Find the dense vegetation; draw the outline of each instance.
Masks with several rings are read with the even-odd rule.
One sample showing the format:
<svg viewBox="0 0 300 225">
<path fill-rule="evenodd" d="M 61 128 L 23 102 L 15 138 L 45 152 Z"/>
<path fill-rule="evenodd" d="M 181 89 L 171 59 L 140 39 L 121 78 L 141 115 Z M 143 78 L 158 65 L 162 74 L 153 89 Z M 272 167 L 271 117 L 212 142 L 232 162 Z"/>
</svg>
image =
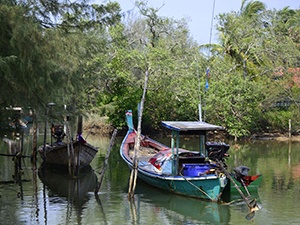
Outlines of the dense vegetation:
<svg viewBox="0 0 300 225">
<path fill-rule="evenodd" d="M 135 109 L 142 96 L 145 73 L 149 73 L 149 78 L 143 120 L 143 128 L 159 128 L 160 120 L 198 120 L 198 105 L 201 100 L 203 111 L 202 117 L 205 121 L 225 126 L 230 135 L 237 137 L 247 136 L 254 132 L 276 131 L 285 132 L 288 128 L 288 120 L 292 119 L 293 131 L 300 129 L 300 112 L 299 107 L 300 85 L 299 80 L 300 54 L 300 9 L 292 10 L 287 7 L 280 10 L 269 10 L 259 1 L 242 1 L 240 11 L 217 15 L 217 27 L 220 45 L 210 44 L 199 46 L 190 36 L 186 21 L 157 16 L 159 9 L 151 8 L 143 1 L 135 3 L 139 12 L 136 16 L 126 13 L 121 13 L 120 5 L 115 2 L 104 4 L 90 4 L 85 1 L 53 1 L 1 0 L 0 9 L 0 107 L 15 106 L 32 107 L 40 117 L 44 114 L 47 103 L 54 102 L 58 105 L 69 105 L 74 110 L 108 116 L 112 125 L 120 127 L 125 125 L 124 114 L 125 109 Z"/>
</svg>

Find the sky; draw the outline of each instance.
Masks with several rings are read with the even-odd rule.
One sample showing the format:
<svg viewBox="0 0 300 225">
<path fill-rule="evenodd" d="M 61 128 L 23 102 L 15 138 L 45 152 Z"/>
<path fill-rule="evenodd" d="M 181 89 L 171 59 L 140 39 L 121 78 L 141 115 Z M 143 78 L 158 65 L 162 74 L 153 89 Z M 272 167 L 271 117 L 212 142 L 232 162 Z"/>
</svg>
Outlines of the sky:
<svg viewBox="0 0 300 225">
<path fill-rule="evenodd" d="M 192 37 L 200 44 L 217 43 L 217 33 L 215 29 L 215 26 L 217 22 L 214 18 L 213 22 L 213 26 L 211 26 L 212 22 L 212 16 L 214 13 L 214 17 L 220 13 L 224 13 L 234 11 L 239 11 L 241 4 L 242 0 L 148 0 L 148 7 L 160 8 L 158 15 L 172 18 L 178 20 L 184 18 L 188 20 L 188 26 Z M 280 10 L 287 6 L 292 9 L 300 9 L 300 0 L 259 0 L 264 3 L 269 10 L 275 9 Z M 127 12 L 135 8 L 134 4 L 136 0 L 113 0 L 118 2 L 121 6 L 123 12 Z"/>
</svg>

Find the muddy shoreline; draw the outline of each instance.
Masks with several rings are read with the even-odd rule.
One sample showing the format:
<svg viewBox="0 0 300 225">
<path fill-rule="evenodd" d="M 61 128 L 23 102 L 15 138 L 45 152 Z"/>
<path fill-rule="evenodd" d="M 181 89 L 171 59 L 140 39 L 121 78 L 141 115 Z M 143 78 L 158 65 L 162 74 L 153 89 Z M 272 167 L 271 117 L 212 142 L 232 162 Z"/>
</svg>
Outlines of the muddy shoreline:
<svg viewBox="0 0 300 225">
<path fill-rule="evenodd" d="M 89 135 L 105 136 L 110 137 L 114 129 L 114 127 L 109 124 L 101 122 L 99 123 L 88 121 L 84 123 L 83 129 L 84 129 L 86 133 L 89 133 Z M 243 139 L 256 140 L 274 140 L 284 142 L 292 141 L 293 142 L 300 142 L 300 135 L 291 135 L 291 137 L 290 138 L 288 134 L 274 133 L 256 133 L 258 134 L 254 134 L 249 137 Z M 119 130 L 118 132 L 118 136 L 125 135 L 127 130 Z"/>
</svg>

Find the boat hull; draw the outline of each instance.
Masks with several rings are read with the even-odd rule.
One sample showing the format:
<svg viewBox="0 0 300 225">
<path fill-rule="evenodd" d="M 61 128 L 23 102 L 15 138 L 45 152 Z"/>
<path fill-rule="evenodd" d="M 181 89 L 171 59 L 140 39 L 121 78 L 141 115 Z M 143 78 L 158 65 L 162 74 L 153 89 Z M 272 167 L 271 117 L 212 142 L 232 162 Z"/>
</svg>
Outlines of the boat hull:
<svg viewBox="0 0 300 225">
<path fill-rule="evenodd" d="M 139 178 L 150 185 L 173 193 L 190 197 L 205 199 L 213 201 L 218 201 L 221 193 L 222 193 L 221 182 L 219 178 L 215 176 L 208 177 L 203 179 L 182 177 L 177 176 L 173 177 L 169 177 L 151 176 L 139 171 L 138 176 Z"/>
<path fill-rule="evenodd" d="M 257 192 L 259 187 L 262 180 L 262 175 L 259 174 L 259 175 L 246 176 L 249 182 L 250 183 L 246 184 L 246 187 L 251 194 L 253 193 L 251 192 Z M 228 183 L 225 190 L 235 194 L 235 193 L 239 193 L 238 192 L 234 185 L 230 182 L 228 182 Z M 240 190 L 242 190 L 245 195 L 247 195 L 247 191 L 245 189 L 242 184 L 235 179 L 234 180 Z"/>
<path fill-rule="evenodd" d="M 73 153 L 75 154 L 71 154 L 71 148 L 69 145 L 69 152 L 68 149 L 68 145 L 65 143 L 50 145 L 46 145 L 46 149 L 44 152 L 44 146 L 39 147 L 38 151 L 42 158 L 44 162 L 44 163 L 52 165 L 64 166 L 68 166 L 70 162 L 70 157 L 71 158 L 73 159 L 71 162 L 74 165 L 80 168 L 84 167 L 90 164 L 93 159 L 98 151 L 95 147 L 87 143 L 83 143 L 79 141 L 75 141 L 73 144 Z"/>
</svg>

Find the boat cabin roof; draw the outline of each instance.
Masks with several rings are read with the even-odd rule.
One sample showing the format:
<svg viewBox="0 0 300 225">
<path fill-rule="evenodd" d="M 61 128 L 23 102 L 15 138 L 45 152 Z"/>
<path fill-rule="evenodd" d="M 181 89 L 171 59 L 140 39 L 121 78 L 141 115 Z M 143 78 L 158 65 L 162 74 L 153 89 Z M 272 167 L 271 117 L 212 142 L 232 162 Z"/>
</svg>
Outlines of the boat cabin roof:
<svg viewBox="0 0 300 225">
<path fill-rule="evenodd" d="M 176 131 L 208 131 L 221 130 L 225 130 L 225 128 L 224 127 L 211 124 L 205 122 L 195 121 L 162 121 L 162 125 L 168 129 Z"/>
</svg>

